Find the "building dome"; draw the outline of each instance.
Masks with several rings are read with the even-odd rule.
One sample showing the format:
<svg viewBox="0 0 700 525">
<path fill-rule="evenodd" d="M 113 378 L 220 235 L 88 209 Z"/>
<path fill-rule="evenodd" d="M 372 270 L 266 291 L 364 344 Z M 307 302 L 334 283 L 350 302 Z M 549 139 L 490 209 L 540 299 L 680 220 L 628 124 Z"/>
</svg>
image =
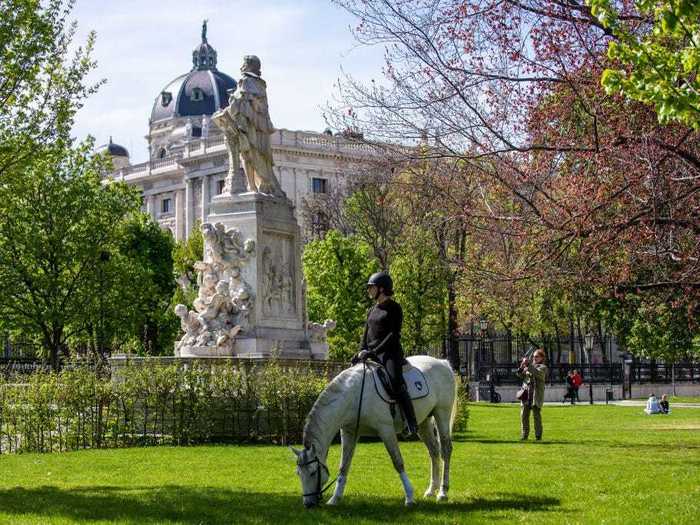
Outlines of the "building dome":
<svg viewBox="0 0 700 525">
<path fill-rule="evenodd" d="M 167 85 L 155 99 L 151 117 L 152 122 L 178 117 L 210 115 L 228 105 L 228 91 L 236 89 L 236 81 L 229 76 L 217 70 L 217 52 L 207 41 L 206 33 L 207 29 L 205 20 L 202 29 L 202 41 L 192 52 L 193 67 L 191 71 L 176 78 Z"/>
<path fill-rule="evenodd" d="M 98 147 L 95 152 L 96 155 L 107 155 L 111 157 L 113 168 L 118 169 L 129 165 L 130 163 L 128 150 L 124 147 L 113 142 L 111 135 L 109 141 L 109 142 Z"/>
<path fill-rule="evenodd" d="M 128 158 L 129 156 L 128 150 L 124 147 L 118 144 L 114 143 L 110 135 L 109 143 L 99 146 L 96 150 L 96 154 L 107 154 L 113 157 L 124 157 Z"/>
</svg>

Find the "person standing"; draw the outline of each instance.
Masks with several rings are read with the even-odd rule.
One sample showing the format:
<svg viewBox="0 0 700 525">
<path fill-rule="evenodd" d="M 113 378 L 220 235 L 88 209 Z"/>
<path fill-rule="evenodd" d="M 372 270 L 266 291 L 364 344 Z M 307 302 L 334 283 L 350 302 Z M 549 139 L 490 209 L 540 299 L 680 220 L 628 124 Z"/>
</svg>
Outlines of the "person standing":
<svg viewBox="0 0 700 525">
<path fill-rule="evenodd" d="M 583 377 L 579 374 L 578 370 L 573 370 L 572 380 L 574 391 L 576 401 L 580 401 L 579 394 L 579 390 L 583 382 Z"/>
<path fill-rule="evenodd" d="M 518 374 L 523 380 L 523 388 L 527 389 L 528 394 L 526 399 L 521 400 L 521 440 L 528 440 L 530 429 L 530 413 L 532 413 L 534 422 L 536 440 L 541 440 L 543 432 L 541 413 L 544 401 L 544 396 L 545 384 L 547 373 L 547 367 L 545 363 L 545 351 L 541 348 L 535 351 L 533 355 L 533 363 L 527 357 L 523 358 L 519 369 Z"/>
<path fill-rule="evenodd" d="M 377 360 L 384 366 L 388 373 L 396 399 L 404 416 L 409 434 L 415 434 L 417 430 L 417 424 L 413 406 L 404 381 L 402 369 L 405 361 L 401 344 L 401 333 L 403 314 L 401 306 L 392 299 L 393 293 L 393 282 L 388 272 L 377 272 L 370 277 L 367 284 L 368 295 L 375 301 L 375 305 L 371 308 L 368 314 L 360 352 L 354 356 L 353 362 L 364 360 L 369 358 Z"/>
<path fill-rule="evenodd" d="M 575 404 L 575 398 L 576 394 L 575 393 L 574 381 L 573 379 L 574 373 L 571 369 L 567 374 L 566 380 L 567 384 L 567 392 L 565 396 L 563 401 L 569 399 L 571 404 Z"/>
</svg>

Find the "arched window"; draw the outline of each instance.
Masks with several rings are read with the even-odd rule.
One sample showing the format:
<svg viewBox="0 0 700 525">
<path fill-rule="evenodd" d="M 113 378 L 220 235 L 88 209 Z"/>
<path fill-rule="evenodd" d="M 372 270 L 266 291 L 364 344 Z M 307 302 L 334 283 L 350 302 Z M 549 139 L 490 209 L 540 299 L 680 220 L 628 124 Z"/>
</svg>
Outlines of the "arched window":
<svg viewBox="0 0 700 525">
<path fill-rule="evenodd" d="M 165 148 L 161 148 L 158 153 L 158 158 L 161 159 L 165 158 L 167 155 L 167 151 Z"/>
<path fill-rule="evenodd" d="M 192 101 L 199 101 L 204 100 L 204 93 L 202 89 L 198 88 L 193 88 L 192 92 L 191 93 L 191 97 L 190 97 Z"/>
</svg>

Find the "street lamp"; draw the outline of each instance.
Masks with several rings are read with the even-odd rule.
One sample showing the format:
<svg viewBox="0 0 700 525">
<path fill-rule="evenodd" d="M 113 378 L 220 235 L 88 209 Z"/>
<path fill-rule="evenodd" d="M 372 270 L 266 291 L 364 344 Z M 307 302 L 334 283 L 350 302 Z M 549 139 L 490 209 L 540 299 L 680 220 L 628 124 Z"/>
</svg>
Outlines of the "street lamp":
<svg viewBox="0 0 700 525">
<path fill-rule="evenodd" d="M 588 363 L 589 367 L 589 400 L 590 404 L 593 404 L 593 387 L 592 383 L 593 375 L 593 369 L 591 363 L 591 353 L 593 348 L 594 338 L 593 333 L 589 332 L 584 336 L 584 344 L 587 354 Z"/>
<path fill-rule="evenodd" d="M 488 321 L 486 318 L 482 317 L 479 322 L 480 328 L 482 335 L 482 337 L 487 330 L 488 326 Z"/>
<path fill-rule="evenodd" d="M 499 401 L 495 391 L 494 376 L 494 356 L 492 350 L 490 357 L 490 370 L 488 378 L 490 397 L 490 402 L 494 403 Z M 481 355 L 484 356 L 486 348 L 485 341 L 487 335 L 488 321 L 484 316 L 479 321 L 480 333 L 481 335 L 480 342 L 482 346 L 482 350 Z"/>
</svg>

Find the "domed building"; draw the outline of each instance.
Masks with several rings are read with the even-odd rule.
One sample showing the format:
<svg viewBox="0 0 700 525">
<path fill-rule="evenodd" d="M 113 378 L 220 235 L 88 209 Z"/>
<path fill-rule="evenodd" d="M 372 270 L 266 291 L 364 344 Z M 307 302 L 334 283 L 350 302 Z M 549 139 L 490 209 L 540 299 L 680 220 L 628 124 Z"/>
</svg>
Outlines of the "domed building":
<svg viewBox="0 0 700 525">
<path fill-rule="evenodd" d="M 124 147 L 113 142 L 111 135 L 109 141 L 109 143 L 96 147 L 95 154 L 98 155 L 105 155 L 110 157 L 112 161 L 112 165 L 114 169 L 121 169 L 130 166 L 130 162 L 128 150 Z"/>
<path fill-rule="evenodd" d="M 201 41 L 192 51 L 192 70 L 173 78 L 155 97 L 149 120 L 148 146 L 150 161 L 135 165 L 128 165 L 128 152 L 116 144 L 126 155 L 112 155 L 115 169 L 111 176 L 141 188 L 145 210 L 165 228 L 169 229 L 177 240 L 185 239 L 196 222 L 206 222 L 212 197 L 221 193 L 228 168 L 228 156 L 223 134 L 211 120 L 212 114 L 228 105 L 229 95 L 236 90 L 237 82 L 229 75 L 217 69 L 217 52 L 207 39 L 206 20 L 202 26 Z M 351 166 L 359 161 L 368 152 L 361 145 L 344 137 L 320 133 L 279 129 L 271 137 L 275 173 L 285 193 L 297 209 L 297 217 L 303 232 L 309 237 L 323 229 L 322 218 L 312 218 L 312 224 L 305 224 L 298 210 L 303 200 L 315 194 L 324 194 L 343 185 Z M 271 100 L 271 116 L 274 123 L 274 100 Z M 242 173 L 239 183 L 244 185 Z"/>
</svg>

